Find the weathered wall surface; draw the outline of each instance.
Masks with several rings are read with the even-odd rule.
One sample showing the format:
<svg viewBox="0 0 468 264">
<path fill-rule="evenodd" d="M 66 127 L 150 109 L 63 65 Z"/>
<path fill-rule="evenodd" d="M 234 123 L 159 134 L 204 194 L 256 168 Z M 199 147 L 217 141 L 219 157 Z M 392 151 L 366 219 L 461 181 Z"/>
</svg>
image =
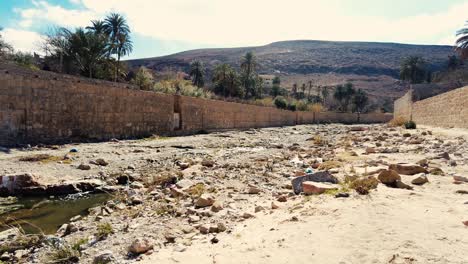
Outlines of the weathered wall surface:
<svg viewBox="0 0 468 264">
<path fill-rule="evenodd" d="M 468 86 L 461 88 L 419 101 L 413 102 L 411 99 L 412 97 L 410 92 L 395 102 L 395 117 L 400 116 L 409 120 L 411 119 L 418 124 L 443 127 L 453 127 L 468 128 Z"/>
<path fill-rule="evenodd" d="M 412 90 L 409 90 L 404 96 L 398 99 L 394 102 L 394 116 L 397 117 L 401 117 L 409 120 L 411 116 L 411 110 L 413 101 L 412 96 Z"/>
<path fill-rule="evenodd" d="M 320 122 L 363 123 L 385 122 L 391 119 L 392 115 L 380 114 L 361 114 L 359 120 L 357 114 L 324 112 L 315 114 L 311 112 L 292 112 L 274 108 L 212 100 L 162 94 L 137 90 L 125 85 L 42 72 L 20 72 L 2 69 L 0 64 L 0 145 L 12 145 L 28 143 L 59 143 L 74 140 L 107 140 L 113 138 L 134 138 L 147 136 L 153 134 L 188 134 L 203 131 L 291 125 Z"/>
</svg>

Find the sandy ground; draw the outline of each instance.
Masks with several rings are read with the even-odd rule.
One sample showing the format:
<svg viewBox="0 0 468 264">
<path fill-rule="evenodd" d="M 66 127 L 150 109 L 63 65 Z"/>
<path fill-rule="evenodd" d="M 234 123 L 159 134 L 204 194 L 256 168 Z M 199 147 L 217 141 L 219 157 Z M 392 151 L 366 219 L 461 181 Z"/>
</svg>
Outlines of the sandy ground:
<svg viewBox="0 0 468 264">
<path fill-rule="evenodd" d="M 456 191 L 468 191 L 468 183 L 454 184 L 453 176 L 468 177 L 468 130 L 421 127 L 416 130 L 408 130 L 380 125 L 364 126 L 364 131 L 353 131 L 350 126 L 332 124 L 231 131 L 195 136 L 59 146 L 55 150 L 41 148 L 0 153 L 0 174 L 34 173 L 47 182 L 59 182 L 65 179 L 79 179 L 98 178 L 112 184 L 116 175 L 131 175 L 139 185 L 126 186 L 128 196 L 121 200 L 109 203 L 97 211 L 108 210 L 106 214 L 93 213 L 74 224 L 79 230 L 63 237 L 69 244 L 84 237 L 93 237 L 98 223 L 111 223 L 115 232 L 105 239 L 83 249 L 80 263 L 92 263 L 94 258 L 106 250 L 110 250 L 117 263 L 377 263 L 468 263 L 468 227 L 462 223 L 468 220 L 468 195 Z M 421 186 L 411 185 L 413 190 L 391 188 L 381 184 L 368 195 L 361 195 L 349 189 L 350 198 L 337 198 L 329 194 L 306 196 L 292 194 L 289 184 L 295 173 L 323 160 L 337 160 L 342 165 L 329 171 L 341 180 L 347 175 L 361 175 L 399 163 L 414 163 L 428 158 L 429 168 L 438 167 L 444 171 L 444 175 L 426 174 L 429 182 Z M 209 208 L 194 208 L 195 198 L 184 195 L 180 197 L 167 189 L 148 185 L 148 178 L 166 175 L 177 175 L 192 184 L 204 184 L 206 191 L 224 206 L 220 212 L 214 212 Z M 78 149 L 69 162 L 30 163 L 19 161 L 21 157 L 44 152 L 59 157 L 67 154 L 72 147 Z M 129 245 L 137 238 L 144 238 L 153 242 L 155 248 L 146 254 L 135 256 L 127 253 Z M 49 255 L 51 249 L 45 247 L 23 253 L 26 263 L 43 263 L 43 257 Z M 200 226 L 224 223 L 228 230 L 218 233 L 200 234 Z M 91 165 L 91 170 L 83 171 L 76 167 L 101 157 L 109 162 L 108 166 Z M 261 193 L 251 195 L 245 192 L 252 186 L 259 188 Z M 417 176 L 401 175 L 402 181 L 408 184 Z M 168 207 L 171 214 L 159 214 L 162 205 Z M 450 154 L 450 161 L 437 156 L 444 152 Z M 212 160 L 215 166 L 202 165 L 204 160 Z M 174 233 L 172 242 L 165 241 L 169 232 Z M 375 148 L 376 153 L 366 154 L 367 148 Z M 137 204 L 131 203 L 135 196 L 142 201 Z M 287 202 L 278 202 L 281 196 L 287 196 Z M 185 169 L 179 165 L 184 162 L 191 165 Z M 247 212 L 254 217 L 247 219 L 242 216 Z M 114 208 L 119 201 L 124 209 Z M 255 212 L 260 205 L 266 210 Z M 324 143 L 317 145 L 317 136 Z M 273 210 L 272 202 L 280 208 Z M 177 187 L 180 192 L 187 191 Z"/>
</svg>

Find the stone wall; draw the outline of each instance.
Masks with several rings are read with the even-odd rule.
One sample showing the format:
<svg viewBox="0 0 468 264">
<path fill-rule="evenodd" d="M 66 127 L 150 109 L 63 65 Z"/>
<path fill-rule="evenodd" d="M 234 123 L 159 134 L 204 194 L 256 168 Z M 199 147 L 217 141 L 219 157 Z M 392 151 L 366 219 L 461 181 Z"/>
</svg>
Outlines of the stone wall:
<svg viewBox="0 0 468 264">
<path fill-rule="evenodd" d="M 29 143 L 57 143 L 88 140 L 92 141 L 107 140 L 114 138 L 135 138 L 148 136 L 153 134 L 168 135 L 188 134 L 203 131 L 294 125 L 320 122 L 365 123 L 387 122 L 393 116 L 386 114 L 363 114 L 341 113 L 323 112 L 315 114 L 311 112 L 294 112 L 268 107 L 155 93 L 137 90 L 127 85 L 44 72 L 34 72 L 3 68 L 0 64 L 0 145 L 7 146 Z"/>
<path fill-rule="evenodd" d="M 418 124 L 443 127 L 453 127 L 468 128 L 468 86 L 461 88 L 419 101 L 413 102 L 411 92 L 407 93 L 406 95 L 395 102 L 395 117 L 400 116 L 406 119 L 415 121 Z"/>
</svg>

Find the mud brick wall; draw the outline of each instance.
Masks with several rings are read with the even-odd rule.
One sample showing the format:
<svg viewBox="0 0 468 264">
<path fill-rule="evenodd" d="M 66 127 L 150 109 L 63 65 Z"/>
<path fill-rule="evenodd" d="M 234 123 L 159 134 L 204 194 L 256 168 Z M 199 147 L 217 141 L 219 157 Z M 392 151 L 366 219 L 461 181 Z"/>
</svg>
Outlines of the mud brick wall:
<svg viewBox="0 0 468 264">
<path fill-rule="evenodd" d="M 413 103 L 412 110 L 412 118 L 417 124 L 421 124 L 433 126 L 468 128 L 468 86 L 445 93 Z"/>
<path fill-rule="evenodd" d="M 0 64 L 0 145 L 7 146 L 30 143 L 60 143 L 72 141 L 99 140 L 108 140 L 112 138 L 135 138 L 148 136 L 153 134 L 166 135 L 181 135 L 207 131 L 293 125 L 319 122 L 324 123 L 358 123 L 358 114 L 325 112 L 314 114 L 310 112 L 292 112 L 275 108 L 204 99 L 142 91 L 128 85 L 38 71 L 30 71 L 19 68 L 10 68 Z M 388 115 L 382 114 L 362 114 L 359 123 L 375 123 L 388 121 Z"/>
<path fill-rule="evenodd" d="M 7 74 L 3 72 L 0 76 L 0 145 L 7 145 L 25 143 L 59 143 L 70 139 L 83 140 L 87 139 L 98 140 L 106 140 L 112 138 L 124 138 L 148 136 L 152 133 L 170 131 L 172 127 L 173 97 L 168 95 L 79 82 L 72 80 L 53 80 Z"/>
<path fill-rule="evenodd" d="M 409 92 L 403 97 L 395 101 L 395 111 L 394 115 L 403 117 L 409 120 L 411 119 L 418 124 L 443 127 L 451 127 L 468 128 L 468 86 L 461 88 L 419 101 L 413 102 L 411 92 Z"/>
<path fill-rule="evenodd" d="M 292 125 L 296 125 L 296 112 L 281 110 L 275 108 L 220 101 L 180 96 L 180 113 L 182 122 L 181 131 L 188 133 L 192 133 L 205 130 L 237 129 L 257 127 L 264 127 L 275 126 Z"/>
<path fill-rule="evenodd" d="M 402 97 L 398 99 L 394 102 L 394 115 L 396 118 L 398 117 L 410 120 L 411 116 L 411 111 L 413 99 L 412 101 L 412 90 L 410 90 Z"/>
</svg>

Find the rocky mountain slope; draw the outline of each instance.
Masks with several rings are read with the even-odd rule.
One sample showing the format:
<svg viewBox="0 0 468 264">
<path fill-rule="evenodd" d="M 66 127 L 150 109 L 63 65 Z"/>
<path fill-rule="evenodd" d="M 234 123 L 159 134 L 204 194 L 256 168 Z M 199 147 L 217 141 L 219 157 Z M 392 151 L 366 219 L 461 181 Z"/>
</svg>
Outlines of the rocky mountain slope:
<svg viewBox="0 0 468 264">
<path fill-rule="evenodd" d="M 291 86 L 295 81 L 300 85 L 311 80 L 318 85 L 332 85 L 348 81 L 354 82 L 357 87 L 366 89 L 372 94 L 378 97 L 393 97 L 402 95 L 406 89 L 396 82 L 397 81 L 401 59 L 406 56 L 417 55 L 423 56 L 428 63 L 432 72 L 445 69 L 448 56 L 453 54 L 453 48 L 449 46 L 425 45 L 414 45 L 391 43 L 354 42 L 341 42 L 304 40 L 276 42 L 264 46 L 252 47 L 204 49 L 187 51 L 167 56 L 127 61 L 130 67 L 144 66 L 159 71 L 166 69 L 175 69 L 187 71 L 192 60 L 199 59 L 206 63 L 209 75 L 216 64 L 221 63 L 228 63 L 238 68 L 242 56 L 248 51 L 252 51 L 256 54 L 259 64 L 259 72 L 265 74 L 275 74 L 281 76 L 286 86 Z"/>
</svg>

